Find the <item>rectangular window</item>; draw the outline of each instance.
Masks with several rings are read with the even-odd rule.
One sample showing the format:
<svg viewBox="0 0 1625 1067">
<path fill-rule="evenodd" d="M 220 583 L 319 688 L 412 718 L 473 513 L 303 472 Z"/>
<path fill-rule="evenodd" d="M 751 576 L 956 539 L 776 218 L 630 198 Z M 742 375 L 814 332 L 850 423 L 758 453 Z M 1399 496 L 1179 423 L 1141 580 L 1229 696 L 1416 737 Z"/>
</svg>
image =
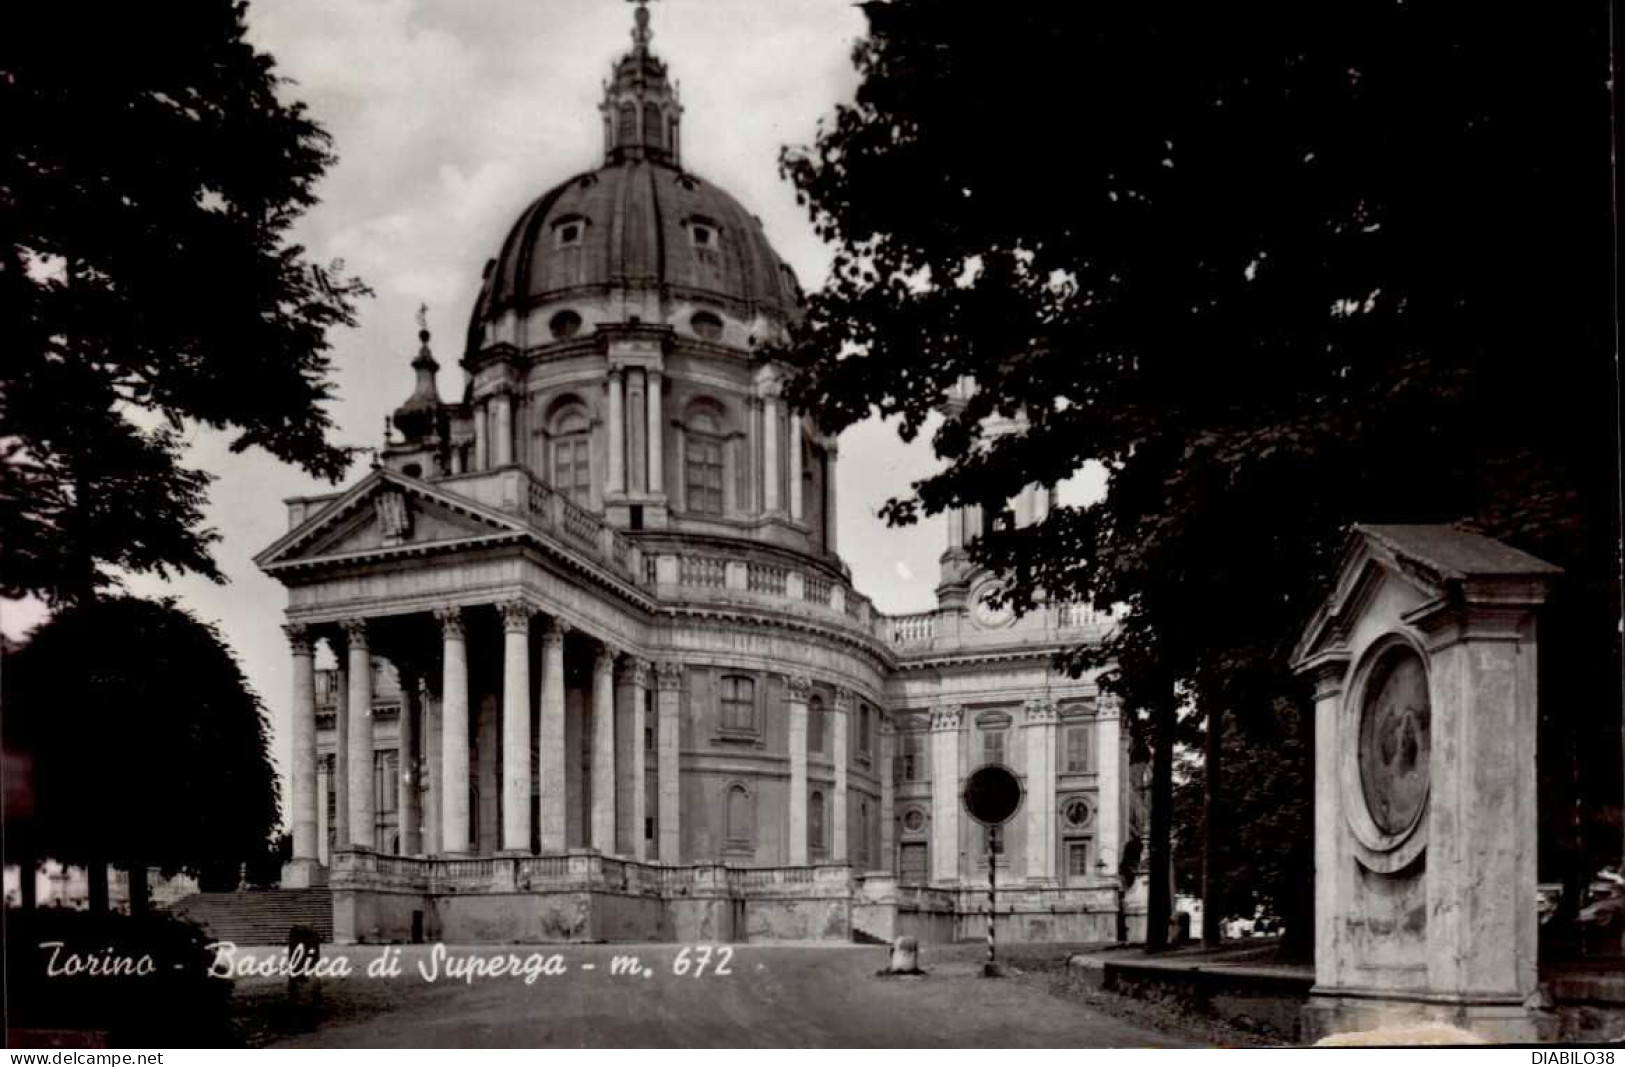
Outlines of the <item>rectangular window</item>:
<svg viewBox="0 0 1625 1067">
<path fill-rule="evenodd" d="M 1066 729 L 1066 773 L 1084 773 L 1091 770 L 1090 727 L 1079 726 Z"/>
<path fill-rule="evenodd" d="M 895 758 L 894 779 L 900 782 L 914 782 L 924 780 L 921 752 L 922 743 L 920 734 L 911 732 L 897 735 L 900 749 Z"/>
<path fill-rule="evenodd" d="M 724 730 L 739 732 L 753 731 L 755 727 L 754 710 L 754 683 L 751 679 L 739 676 L 724 676 L 720 681 L 721 703 L 721 725 Z"/>
<path fill-rule="evenodd" d="M 589 440 L 585 434 L 576 434 L 558 439 L 554 447 L 554 488 L 573 502 L 583 506 L 587 505 L 590 495 L 591 481 Z"/>
<path fill-rule="evenodd" d="M 985 763 L 1004 763 L 1005 749 L 1005 731 L 1001 730 L 988 731 L 983 734 L 983 757 Z"/>
<path fill-rule="evenodd" d="M 866 757 L 871 753 L 870 734 L 870 708 L 865 704 L 860 704 L 857 735 L 857 743 L 860 756 Z"/>
<path fill-rule="evenodd" d="M 899 883 L 906 885 L 920 885 L 927 883 L 927 846 L 924 842 L 912 843 L 906 842 L 901 845 L 899 852 Z"/>
<path fill-rule="evenodd" d="M 398 806 L 399 788 L 399 769 L 398 754 L 396 750 L 374 752 L 374 788 L 375 814 L 380 815 L 396 811 Z"/>
<path fill-rule="evenodd" d="M 719 516 L 723 514 L 723 463 L 722 442 L 716 439 L 690 433 L 686 440 L 685 471 L 686 504 L 687 510 L 695 513 Z"/>
<path fill-rule="evenodd" d="M 1069 840 L 1066 845 L 1068 876 L 1072 878 L 1081 878 L 1088 877 L 1093 873 L 1090 868 L 1090 842 L 1087 838 L 1078 840 Z"/>
</svg>

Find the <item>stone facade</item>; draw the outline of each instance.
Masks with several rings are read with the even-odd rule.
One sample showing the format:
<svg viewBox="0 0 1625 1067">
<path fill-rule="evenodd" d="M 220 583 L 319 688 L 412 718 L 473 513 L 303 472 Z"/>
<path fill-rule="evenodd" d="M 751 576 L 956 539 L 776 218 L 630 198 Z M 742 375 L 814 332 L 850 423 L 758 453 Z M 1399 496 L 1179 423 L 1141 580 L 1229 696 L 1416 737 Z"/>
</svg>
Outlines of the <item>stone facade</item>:
<svg viewBox="0 0 1625 1067">
<path fill-rule="evenodd" d="M 1017 620 L 990 605 L 988 580 L 969 566 L 964 547 L 986 521 L 1037 522 L 1052 501 L 1048 490 L 1023 489 L 1005 514 L 952 513 L 937 610 L 888 617 L 852 586 L 835 544 L 837 444 L 780 399 L 781 370 L 750 351 L 785 330 L 800 291 L 753 221 L 728 195 L 677 168 L 679 108 L 640 7 L 634 42 L 606 93 L 605 166 L 548 191 L 524 212 L 490 268 L 469 334 L 463 399 L 441 402 L 427 327 L 413 365 L 418 381 L 374 470 L 344 493 L 289 501 L 289 532 L 257 558 L 288 590 L 287 627 L 294 664 L 291 885 L 331 879 L 341 938 L 399 937 L 414 926 L 465 940 L 540 940 L 622 936 L 845 937 L 867 928 L 954 938 L 980 907 L 988 860 L 982 831 L 961 812 L 960 788 L 975 767 L 998 761 L 1021 777 L 1026 799 L 994 858 L 1016 936 L 1078 940 L 1111 935 L 1122 907 L 1116 874 L 1129 822 L 1121 712 L 1089 679 L 1069 679 L 1050 668 L 1057 649 L 1098 638 L 1107 621 L 1073 605 L 1048 605 Z M 671 232 L 641 245 L 653 219 Z"/>
</svg>

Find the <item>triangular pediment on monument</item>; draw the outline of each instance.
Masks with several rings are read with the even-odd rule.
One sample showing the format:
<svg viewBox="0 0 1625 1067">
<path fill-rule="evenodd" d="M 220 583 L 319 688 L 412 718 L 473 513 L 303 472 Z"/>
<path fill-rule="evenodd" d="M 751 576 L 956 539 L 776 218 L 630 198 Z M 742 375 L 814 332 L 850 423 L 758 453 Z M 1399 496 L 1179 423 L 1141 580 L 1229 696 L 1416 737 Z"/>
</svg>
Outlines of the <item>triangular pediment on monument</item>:
<svg viewBox="0 0 1625 1067">
<path fill-rule="evenodd" d="M 1493 588 L 1499 597 L 1525 586 L 1538 601 L 1538 590 L 1561 569 L 1492 538 L 1440 524 L 1394 525 L 1363 524 L 1354 526 L 1347 541 L 1331 593 L 1311 617 L 1291 658 L 1295 668 L 1302 669 L 1317 659 L 1335 655 L 1345 646 L 1351 625 L 1384 587 L 1393 588 L 1416 608 L 1448 598 L 1474 599 Z"/>
<path fill-rule="evenodd" d="M 265 570 L 330 561 L 337 562 L 430 546 L 449 548 L 463 543 L 474 544 L 523 536 L 527 529 L 518 519 L 467 498 L 381 467 L 314 513 L 255 558 L 258 565 Z"/>
</svg>

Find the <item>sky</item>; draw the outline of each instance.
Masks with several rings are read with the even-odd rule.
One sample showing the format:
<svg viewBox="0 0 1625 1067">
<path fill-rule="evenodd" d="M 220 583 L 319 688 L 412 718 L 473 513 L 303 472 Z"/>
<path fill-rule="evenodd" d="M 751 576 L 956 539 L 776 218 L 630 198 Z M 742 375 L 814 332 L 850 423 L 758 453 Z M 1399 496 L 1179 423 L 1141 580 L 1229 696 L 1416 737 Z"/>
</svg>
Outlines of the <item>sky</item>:
<svg viewBox="0 0 1625 1067">
<path fill-rule="evenodd" d="M 359 327 L 333 335 L 339 444 L 380 444 L 385 419 L 411 392 L 417 306 L 428 304 L 443 397 L 461 395 L 459 347 L 485 263 L 526 204 L 557 182 L 603 161 L 598 105 L 612 62 L 630 46 L 633 5 L 612 0 L 255 0 L 248 8 L 251 40 L 275 57 L 289 100 L 301 100 L 332 136 L 338 160 L 317 189 L 322 202 L 304 217 L 294 235 L 318 263 L 340 258 L 376 292 L 360 307 Z M 819 120 L 851 97 L 858 82 L 849 55 L 866 22 L 852 0 L 660 0 L 651 6 L 654 47 L 681 88 L 684 166 L 730 191 L 762 220 L 769 239 L 809 290 L 822 284 L 830 258 L 776 167 L 780 147 L 811 143 Z M 260 452 L 231 456 L 227 436 L 199 429 L 191 439 L 188 462 L 216 474 L 206 521 L 223 536 L 215 554 L 229 584 L 134 577 L 127 588 L 143 596 L 169 595 L 219 627 L 270 713 L 278 765 L 288 767 L 289 653 L 281 629 L 284 589 L 255 569 L 251 558 L 287 530 L 284 498 L 334 490 Z M 837 540 L 857 587 L 891 613 L 930 609 L 945 537 L 940 517 L 908 529 L 887 530 L 874 512 L 935 466 L 928 443 L 901 444 L 892 428 L 871 422 L 842 435 Z M 15 637 L 41 619 L 37 605 L 0 604 L 0 627 Z"/>
</svg>

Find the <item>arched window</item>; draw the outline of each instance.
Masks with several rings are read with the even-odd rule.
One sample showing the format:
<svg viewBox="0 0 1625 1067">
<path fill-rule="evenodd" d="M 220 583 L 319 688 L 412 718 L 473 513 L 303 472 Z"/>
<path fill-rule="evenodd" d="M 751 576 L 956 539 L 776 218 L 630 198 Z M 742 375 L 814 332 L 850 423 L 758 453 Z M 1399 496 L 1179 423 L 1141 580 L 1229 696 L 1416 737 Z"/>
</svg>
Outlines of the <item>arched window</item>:
<svg viewBox="0 0 1625 1067">
<path fill-rule="evenodd" d="M 813 752 L 826 753 L 827 721 L 826 710 L 821 696 L 814 694 L 809 697 L 807 705 L 808 749 Z"/>
<path fill-rule="evenodd" d="M 748 677 L 730 675 L 720 678 L 720 710 L 721 726 L 725 731 L 738 732 L 749 732 L 755 730 L 755 704 L 754 681 Z"/>
<path fill-rule="evenodd" d="M 644 141 L 650 147 L 658 149 L 664 147 L 663 139 L 664 125 L 659 107 L 652 103 L 646 103 L 643 112 L 644 124 Z"/>
<path fill-rule="evenodd" d="M 808 802 L 808 844 L 811 851 L 822 854 L 826 849 L 826 827 L 824 795 L 815 790 L 810 796 Z"/>
<path fill-rule="evenodd" d="M 585 408 L 578 404 L 572 404 L 557 412 L 552 423 L 552 484 L 554 489 L 579 505 L 588 506 L 591 488 L 590 425 Z"/>
<path fill-rule="evenodd" d="M 738 849 L 754 849 L 754 805 L 752 796 L 742 784 L 734 784 L 728 790 L 725 809 L 727 847 Z"/>
<path fill-rule="evenodd" d="M 637 114 L 635 107 L 630 103 L 623 103 L 619 109 L 618 116 L 616 144 L 622 147 L 635 144 L 637 140 L 636 130 Z"/>
<path fill-rule="evenodd" d="M 687 511 L 703 515 L 721 516 L 724 511 L 724 442 L 718 418 L 708 405 L 691 411 L 685 422 L 684 454 L 685 506 Z"/>
</svg>

